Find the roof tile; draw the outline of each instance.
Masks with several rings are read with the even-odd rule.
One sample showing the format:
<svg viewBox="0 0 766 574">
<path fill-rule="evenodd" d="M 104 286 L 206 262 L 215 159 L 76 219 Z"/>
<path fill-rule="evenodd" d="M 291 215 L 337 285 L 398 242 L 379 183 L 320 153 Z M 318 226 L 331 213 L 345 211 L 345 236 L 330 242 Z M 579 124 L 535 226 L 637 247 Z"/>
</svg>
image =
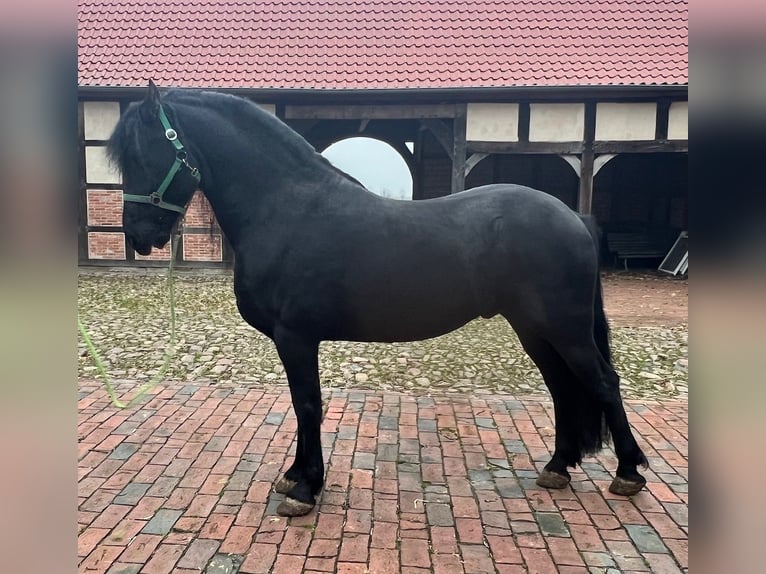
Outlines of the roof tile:
<svg viewBox="0 0 766 574">
<path fill-rule="evenodd" d="M 661 0 L 476 0 L 386 1 L 344 0 L 78 0 L 79 85 L 94 86 L 143 86 L 149 77 L 162 84 L 183 87 L 251 87 L 345 89 L 667 84 L 688 83 L 688 10 L 687 1 Z"/>
</svg>

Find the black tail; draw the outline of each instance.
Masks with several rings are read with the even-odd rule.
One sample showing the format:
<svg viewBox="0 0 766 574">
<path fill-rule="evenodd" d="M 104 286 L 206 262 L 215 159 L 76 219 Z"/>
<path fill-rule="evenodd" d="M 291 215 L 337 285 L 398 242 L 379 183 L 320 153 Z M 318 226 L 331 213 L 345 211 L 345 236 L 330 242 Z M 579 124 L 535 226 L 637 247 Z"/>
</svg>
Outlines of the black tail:
<svg viewBox="0 0 766 574">
<path fill-rule="evenodd" d="M 594 336 L 596 344 L 605 360 L 611 365 L 611 348 L 609 324 L 603 306 L 603 294 L 600 273 L 597 279 L 595 296 L 594 301 Z M 600 255 L 601 233 L 594 216 L 589 215 L 581 215 L 580 217 L 585 224 L 593 239 L 596 249 L 597 256 L 600 261 Z"/>
<path fill-rule="evenodd" d="M 582 422 L 580 442 L 582 454 L 594 454 L 600 450 L 603 445 L 610 443 L 610 434 L 601 405 L 592 397 L 582 393 L 579 398 L 580 415 Z M 594 339 L 597 347 L 608 364 L 612 365 L 611 352 L 610 330 L 603 304 L 603 293 L 599 265 L 599 272 L 597 277 L 594 301 Z M 592 237 L 596 248 L 596 252 L 600 264 L 600 247 L 601 235 L 600 230 L 594 217 L 589 215 L 580 215 Z M 615 377 L 615 378 L 619 386 L 619 378 Z"/>
</svg>

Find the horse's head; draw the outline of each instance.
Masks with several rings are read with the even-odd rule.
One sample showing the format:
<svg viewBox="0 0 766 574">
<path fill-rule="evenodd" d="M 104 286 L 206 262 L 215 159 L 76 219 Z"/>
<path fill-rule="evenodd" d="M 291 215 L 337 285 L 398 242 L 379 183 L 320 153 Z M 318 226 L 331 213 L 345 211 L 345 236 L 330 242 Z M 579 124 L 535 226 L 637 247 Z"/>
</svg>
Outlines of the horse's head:
<svg viewBox="0 0 766 574">
<path fill-rule="evenodd" d="M 184 146 L 177 119 L 168 107 L 162 105 L 160 92 L 150 80 L 147 96 L 142 102 L 132 104 L 121 117 L 109 141 L 108 148 L 110 156 L 121 171 L 124 192 L 123 225 L 128 243 L 141 255 L 148 255 L 153 247 L 161 248 L 168 242 L 173 229 L 180 219 L 195 190 L 199 187 L 200 177 L 196 161 Z"/>
</svg>

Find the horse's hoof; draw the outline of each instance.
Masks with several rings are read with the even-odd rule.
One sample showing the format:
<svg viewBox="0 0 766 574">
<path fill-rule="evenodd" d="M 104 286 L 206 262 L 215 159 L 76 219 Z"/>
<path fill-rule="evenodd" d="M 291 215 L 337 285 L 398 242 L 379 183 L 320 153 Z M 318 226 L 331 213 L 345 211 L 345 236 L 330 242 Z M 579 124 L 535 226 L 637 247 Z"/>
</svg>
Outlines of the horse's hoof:
<svg viewBox="0 0 766 574">
<path fill-rule="evenodd" d="M 287 494 L 294 486 L 298 483 L 283 476 L 273 487 L 274 492 L 281 494 Z"/>
<path fill-rule="evenodd" d="M 311 512 L 315 505 L 309 503 L 303 502 L 287 497 L 278 507 L 277 510 L 277 515 L 288 517 L 303 516 Z"/>
<path fill-rule="evenodd" d="M 554 489 L 562 489 L 567 487 L 570 482 L 570 477 L 548 470 L 543 470 L 539 475 L 536 481 L 537 485 L 545 488 Z"/>
<path fill-rule="evenodd" d="M 624 496 L 633 496 L 642 490 L 646 483 L 645 479 L 641 478 L 641 480 L 629 480 L 616 476 L 608 489 L 613 494 Z"/>
</svg>

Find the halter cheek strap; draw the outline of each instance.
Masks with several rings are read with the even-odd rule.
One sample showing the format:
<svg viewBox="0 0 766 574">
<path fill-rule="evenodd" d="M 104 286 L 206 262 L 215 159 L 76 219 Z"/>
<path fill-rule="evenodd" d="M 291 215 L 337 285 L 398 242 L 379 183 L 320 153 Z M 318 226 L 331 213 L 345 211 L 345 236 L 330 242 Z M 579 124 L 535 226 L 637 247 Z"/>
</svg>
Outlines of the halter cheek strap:
<svg viewBox="0 0 766 574">
<path fill-rule="evenodd" d="M 178 172 L 182 166 L 188 168 L 192 176 L 196 179 L 197 183 L 202 179 L 198 169 L 190 165 L 187 160 L 187 153 L 183 145 L 178 138 L 178 134 L 171 126 L 162 106 L 160 104 L 159 109 L 159 117 L 162 124 L 165 129 L 165 136 L 173 145 L 176 151 L 176 157 L 168 172 L 156 191 L 148 195 L 123 194 L 123 201 L 128 202 L 147 203 L 168 210 L 183 214 L 186 210 L 186 206 L 180 206 L 164 201 L 163 196 L 169 187 Z"/>
</svg>

